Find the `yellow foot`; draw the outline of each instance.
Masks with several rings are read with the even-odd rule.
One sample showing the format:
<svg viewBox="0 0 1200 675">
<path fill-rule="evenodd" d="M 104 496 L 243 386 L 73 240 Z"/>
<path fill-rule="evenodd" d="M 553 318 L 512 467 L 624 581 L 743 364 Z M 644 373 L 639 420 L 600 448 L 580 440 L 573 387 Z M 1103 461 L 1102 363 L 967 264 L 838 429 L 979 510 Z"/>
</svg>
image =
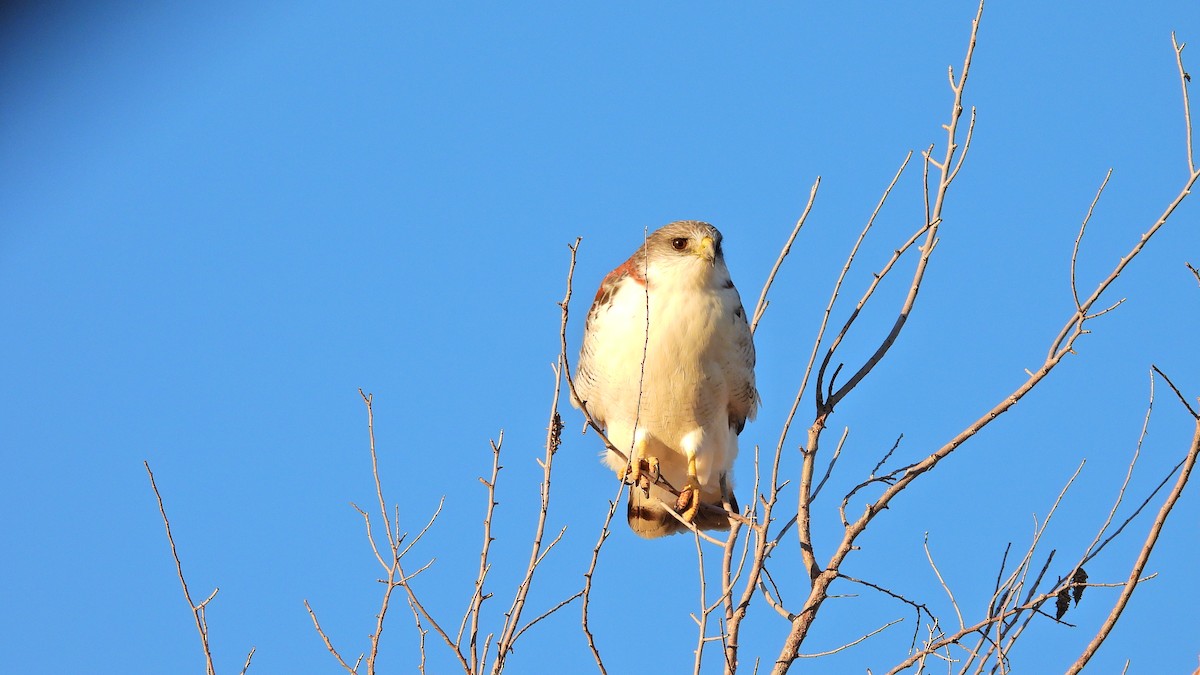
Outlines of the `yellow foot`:
<svg viewBox="0 0 1200 675">
<path fill-rule="evenodd" d="M 695 477 L 689 477 L 687 484 L 681 490 L 675 505 L 675 509 L 685 521 L 690 522 L 694 521 L 699 511 L 701 503 L 700 498 L 700 487 Z"/>
<path fill-rule="evenodd" d="M 660 463 L 657 457 L 649 457 L 629 463 L 623 479 L 626 484 L 639 488 L 648 496 L 650 486 L 657 482 L 660 474 Z"/>
<path fill-rule="evenodd" d="M 700 509 L 700 487 L 697 475 L 696 459 L 694 453 L 688 452 L 687 482 L 681 490 L 676 502 L 676 510 L 688 523 L 693 522 Z"/>
</svg>

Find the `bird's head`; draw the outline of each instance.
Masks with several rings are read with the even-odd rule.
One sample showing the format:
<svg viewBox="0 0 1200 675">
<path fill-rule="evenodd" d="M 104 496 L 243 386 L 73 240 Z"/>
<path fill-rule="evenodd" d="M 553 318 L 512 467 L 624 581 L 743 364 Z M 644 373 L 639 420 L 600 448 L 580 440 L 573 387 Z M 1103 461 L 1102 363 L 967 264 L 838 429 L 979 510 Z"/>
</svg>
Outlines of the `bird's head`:
<svg viewBox="0 0 1200 675">
<path fill-rule="evenodd" d="M 650 267 L 706 282 L 714 276 L 727 276 L 721 246 L 722 234 L 710 224 L 698 221 L 678 221 L 669 224 L 652 233 L 646 241 L 645 249 Z"/>
</svg>

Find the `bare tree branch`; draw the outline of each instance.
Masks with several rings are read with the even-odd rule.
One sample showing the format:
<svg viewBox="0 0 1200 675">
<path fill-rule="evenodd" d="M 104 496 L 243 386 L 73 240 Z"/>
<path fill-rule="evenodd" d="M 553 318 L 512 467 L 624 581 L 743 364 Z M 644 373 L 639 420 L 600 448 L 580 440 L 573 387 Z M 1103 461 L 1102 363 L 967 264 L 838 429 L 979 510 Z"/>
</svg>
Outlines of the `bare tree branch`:
<svg viewBox="0 0 1200 675">
<path fill-rule="evenodd" d="M 1200 414 L 1194 409 L 1176 386 L 1166 374 L 1155 365 L 1152 366 L 1153 371 L 1159 374 L 1168 384 L 1181 402 L 1191 415 L 1194 418 L 1200 418 Z"/>
<path fill-rule="evenodd" d="M 209 642 L 208 629 L 206 617 L 206 608 L 208 604 L 219 592 L 219 588 L 215 588 L 208 598 L 198 604 L 193 601 L 182 569 L 182 565 L 172 533 L 162 497 L 157 487 L 153 473 L 147 461 L 143 463 L 149 478 L 151 486 L 156 498 L 178 575 L 185 598 L 192 612 L 197 630 L 200 638 L 205 659 L 207 675 L 215 675 L 214 665 Z M 248 668 L 254 651 L 253 647 L 242 671 Z"/>
<path fill-rule="evenodd" d="M 1191 443 L 1175 485 L 1164 501 L 1152 525 L 1141 550 L 1130 572 L 1129 578 L 1124 585 L 1116 603 L 1103 624 L 1078 659 L 1066 672 L 1070 675 L 1080 672 L 1107 638 L 1118 621 L 1141 578 L 1142 573 L 1156 544 L 1166 520 L 1186 486 L 1200 454 L 1200 417 L 1193 415 L 1196 421 L 1195 429 Z"/>
<path fill-rule="evenodd" d="M 491 532 L 494 510 L 497 504 L 495 494 L 500 468 L 500 454 L 503 443 L 503 429 L 496 442 L 491 442 L 493 456 L 491 480 L 479 479 L 487 491 L 487 505 L 483 522 L 484 539 L 481 545 L 479 570 L 476 577 L 474 591 L 463 617 L 455 643 L 461 647 L 462 636 L 469 619 L 471 627 L 469 638 L 469 653 L 472 672 L 478 672 L 481 666 L 477 640 L 479 633 L 480 614 L 483 602 L 492 596 L 484 593 L 484 586 L 490 566 L 488 559 L 491 544 L 494 540 Z"/>
<path fill-rule="evenodd" d="M 1077 287 L 1076 265 L 1080 246 L 1086 228 L 1094 212 L 1096 206 L 1112 174 L 1111 167 L 1107 172 L 1092 201 L 1082 222 L 1073 247 L 1070 266 L 1070 281 L 1071 289 L 1077 311 L 1082 310 Z"/>
<path fill-rule="evenodd" d="M 347 664 L 339 652 L 334 646 L 326 633 L 321 626 L 316 616 L 307 599 L 303 603 L 314 625 L 315 629 L 327 648 L 344 670 L 352 674 L 357 672 L 357 664 L 353 667 Z"/>
<path fill-rule="evenodd" d="M 815 180 L 810 190 L 810 195 L 801 215 L 781 251 L 765 282 L 756 305 L 750 324 L 751 334 L 755 331 L 758 324 L 769 304 L 767 296 L 777 274 L 789 252 L 799 232 L 803 226 L 814 204 L 821 179 L 819 175 Z"/>
<path fill-rule="evenodd" d="M 539 463 L 544 471 L 540 487 L 540 506 L 528 563 L 522 580 L 518 586 L 511 606 L 505 617 L 505 623 L 496 642 L 496 657 L 492 667 L 492 675 L 497 675 L 502 672 L 508 655 L 512 652 L 513 646 L 522 631 L 518 630 L 522 613 L 537 570 L 545 557 L 562 536 L 562 532 L 542 550 L 542 544 L 549 512 L 553 461 L 561 441 L 562 422 L 558 409 L 562 383 L 566 365 L 564 352 L 554 367 L 555 381 L 543 458 Z M 574 249 L 572 249 L 572 262 L 569 274 L 567 294 L 562 304 L 563 311 L 561 332 L 565 335 L 567 312 L 566 306 L 570 296 L 570 279 L 574 266 Z"/>
<path fill-rule="evenodd" d="M 831 655 L 845 650 L 857 645 L 892 626 L 902 622 L 904 619 L 896 619 L 885 624 L 879 628 L 864 635 L 851 642 L 831 650 L 812 654 L 800 654 L 797 658 L 817 658 Z"/>
</svg>

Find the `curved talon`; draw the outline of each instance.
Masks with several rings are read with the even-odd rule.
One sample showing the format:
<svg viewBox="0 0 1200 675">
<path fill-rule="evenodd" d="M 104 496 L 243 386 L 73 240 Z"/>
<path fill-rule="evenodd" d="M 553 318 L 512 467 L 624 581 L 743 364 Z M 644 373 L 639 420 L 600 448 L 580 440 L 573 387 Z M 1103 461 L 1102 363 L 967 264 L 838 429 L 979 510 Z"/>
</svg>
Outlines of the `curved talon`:
<svg viewBox="0 0 1200 675">
<path fill-rule="evenodd" d="M 689 522 L 693 522 L 699 512 L 701 503 L 700 498 L 700 487 L 697 480 L 693 477 L 689 477 L 687 484 L 682 488 L 676 501 L 675 509 L 683 519 Z"/>
<path fill-rule="evenodd" d="M 632 485 L 636 485 L 640 478 L 640 472 L 641 474 L 639 462 L 631 462 L 626 466 L 622 480 L 625 484 Z"/>
<path fill-rule="evenodd" d="M 696 458 L 694 454 L 689 453 L 688 458 L 686 483 L 681 490 L 676 501 L 676 511 L 689 523 L 694 521 L 699 511 L 701 505 L 699 480 L 697 476 Z"/>
<path fill-rule="evenodd" d="M 630 486 L 640 488 L 646 496 L 649 496 L 649 487 L 658 481 L 660 474 L 660 463 L 657 457 L 647 457 L 630 463 L 622 480 Z"/>
</svg>

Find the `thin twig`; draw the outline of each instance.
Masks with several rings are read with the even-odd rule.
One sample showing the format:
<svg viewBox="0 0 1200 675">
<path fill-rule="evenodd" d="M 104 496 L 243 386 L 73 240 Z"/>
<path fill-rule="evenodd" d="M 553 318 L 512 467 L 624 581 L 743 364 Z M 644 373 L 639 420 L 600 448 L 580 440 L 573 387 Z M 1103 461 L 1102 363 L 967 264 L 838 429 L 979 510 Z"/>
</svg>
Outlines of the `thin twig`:
<svg viewBox="0 0 1200 675">
<path fill-rule="evenodd" d="M 514 641 L 518 638 L 525 632 L 541 621 L 547 618 L 576 599 L 582 597 L 584 591 L 580 590 L 569 597 L 561 601 L 557 604 L 532 620 L 518 631 L 514 637 Z"/>
<path fill-rule="evenodd" d="M 387 583 L 381 600 L 380 609 L 376 616 L 376 624 L 374 632 L 370 636 L 370 645 L 366 659 L 368 675 L 376 675 L 375 665 L 386 617 L 390 604 L 391 594 L 395 587 L 394 581 L 398 575 L 403 578 L 403 572 L 400 566 L 400 556 L 399 549 L 401 536 L 394 530 L 392 520 L 389 516 L 382 490 L 382 480 L 379 472 L 373 421 L 373 395 L 364 393 L 360 387 L 359 392 L 366 406 L 369 441 L 373 478 L 379 503 L 380 510 L 388 540 L 388 547 L 391 553 L 391 561 L 387 568 Z M 380 557 L 380 552 L 376 549 L 376 556 Z M 397 521 L 394 528 L 400 527 Z"/>
<path fill-rule="evenodd" d="M 328 650 L 343 668 L 343 669 L 352 674 L 356 673 L 357 664 L 353 668 L 348 664 L 345 661 L 338 651 L 333 645 L 330 639 L 319 623 L 314 611 L 306 598 L 303 603 L 310 616 L 316 630 Z"/>
<path fill-rule="evenodd" d="M 249 652 L 245 661 L 243 667 L 240 672 L 240 675 L 246 675 L 247 672 L 251 664 L 254 655 L 256 651 L 256 647 L 252 647 Z"/>
<path fill-rule="evenodd" d="M 481 664 L 478 649 L 479 621 L 483 602 L 493 596 L 484 593 L 485 582 L 490 568 L 488 558 L 491 544 L 494 540 L 491 532 L 494 510 L 497 505 L 495 493 L 501 467 L 500 457 L 504 434 L 501 430 L 497 441 L 490 441 L 493 457 L 491 477 L 490 481 L 479 478 L 487 491 L 487 505 L 483 522 L 483 540 L 480 551 L 480 562 L 472 596 L 461 622 L 455 644 L 460 645 L 468 620 L 471 627 L 469 635 L 469 653 L 472 672 L 479 672 Z"/>
<path fill-rule="evenodd" d="M 589 624 L 591 593 L 593 579 L 602 547 L 611 533 L 610 526 L 618 504 L 625 491 L 625 485 L 622 481 L 619 486 L 615 498 L 611 500 L 596 543 L 593 548 L 589 565 L 584 574 L 584 586 L 581 592 L 581 626 L 591 653 L 601 675 L 608 675 Z M 623 455 L 608 439 L 603 430 L 595 421 L 587 409 L 585 401 L 580 400 L 576 393 L 568 359 L 566 333 L 569 314 L 570 301 L 573 291 L 572 283 L 577 254 L 581 239 L 577 238 L 573 244 L 569 245 L 570 259 L 567 275 L 564 297 L 560 304 L 562 316 L 560 327 L 560 362 L 561 374 L 566 379 L 572 399 L 577 402 L 589 425 L 600 436 L 608 450 Z"/>
<path fill-rule="evenodd" d="M 1081 566 L 1090 560 L 1099 551 L 1098 546 L 1104 534 L 1115 518 L 1117 512 L 1124 499 L 1126 490 L 1132 479 L 1133 473 L 1141 454 L 1141 450 L 1148 431 L 1155 399 L 1155 385 L 1153 376 L 1151 373 L 1149 387 L 1149 398 L 1142 426 L 1131 458 L 1127 467 L 1126 475 L 1118 491 L 1113 504 L 1105 520 L 1101 525 L 1092 541 L 1086 549 L 1082 558 L 1077 567 Z"/>
<path fill-rule="evenodd" d="M 1151 365 L 1152 369 L 1162 377 L 1166 381 L 1178 398 L 1188 411 L 1192 417 L 1200 419 L 1200 414 L 1190 404 L 1186 398 L 1166 374 L 1155 365 Z"/>
<path fill-rule="evenodd" d="M 543 458 L 540 464 L 543 470 L 543 476 L 540 486 L 540 501 L 537 523 L 535 527 L 529 560 L 522 580 L 516 590 L 511 606 L 505 617 L 505 623 L 496 641 L 496 656 L 492 669 L 493 675 L 497 675 L 502 672 L 507 658 L 522 630 L 518 630 L 522 613 L 536 573 L 544 558 L 561 538 L 563 531 L 543 549 L 542 544 L 549 512 L 553 461 L 561 441 L 562 422 L 558 409 L 564 372 L 566 372 L 565 351 L 554 366 L 555 385 L 551 403 Z M 567 305 L 569 301 L 571 272 L 569 272 L 567 293 L 562 304 L 562 321 L 561 332 L 565 335 L 567 315 Z M 573 249 L 571 271 L 574 266 L 574 253 Z"/>
<path fill-rule="evenodd" d="M 1075 663 L 1066 671 L 1067 675 L 1073 675 L 1081 671 L 1112 631 L 1137 586 L 1141 580 L 1141 576 L 1166 521 L 1187 484 L 1200 452 L 1200 418 L 1197 418 L 1194 435 L 1183 466 L 1175 485 L 1164 501 L 1152 525 L 1141 550 L 1122 589 L 1117 601 L 1103 624 Z"/>
<path fill-rule="evenodd" d="M 1087 226 L 1094 212 L 1096 206 L 1112 174 L 1113 168 L 1109 168 L 1090 205 L 1082 222 L 1078 233 L 1075 239 L 1070 262 L 1070 283 L 1072 294 L 1077 310 L 1082 309 L 1077 288 L 1076 264 L 1081 241 Z"/>
<path fill-rule="evenodd" d="M 848 437 L 849 427 L 845 427 L 841 436 L 827 465 L 825 473 L 821 479 L 813 490 L 810 502 L 815 501 L 818 497 L 826 483 L 830 477 L 836 463 L 840 456 L 845 443 Z"/>
<path fill-rule="evenodd" d="M 821 391 L 825 371 L 842 340 L 881 280 L 891 268 L 892 264 L 914 239 L 897 251 L 881 273 L 876 274 L 870 288 L 852 312 L 828 349 L 817 374 L 815 396 L 818 409 L 818 418 L 810 428 L 804 450 L 797 513 L 797 532 L 800 542 L 802 561 L 811 576 L 815 575 L 817 568 L 811 538 L 810 508 L 813 497 L 813 477 L 818 449 L 819 431 L 824 428 L 825 420 L 834 405 L 833 401 L 826 401 Z M 840 288 L 861 246 L 911 158 L 913 152 L 909 151 L 882 194 L 851 250 L 835 284 L 805 372 L 791 411 L 784 424 L 779 443 L 781 448 L 795 412 L 804 393 L 822 339 L 829 315 L 840 292 Z M 830 388 L 837 373 L 836 369 L 834 375 L 830 379 Z"/>
<path fill-rule="evenodd" d="M 590 651 L 601 675 L 608 675 L 589 624 L 589 614 L 592 585 L 601 549 L 611 532 L 610 525 L 614 515 L 621 496 L 625 490 L 625 486 L 623 482 L 619 487 L 617 497 L 609 501 L 609 508 L 603 522 L 598 539 L 593 547 L 589 565 L 584 574 L 584 586 L 582 593 L 581 625 Z"/>
<path fill-rule="evenodd" d="M 931 612 L 925 604 L 918 603 L 902 595 L 880 585 L 850 576 L 839 572 L 839 577 L 845 580 L 862 585 L 882 593 L 913 607 L 915 613 L 914 630 L 911 644 L 915 646 L 920 624 L 922 612 L 936 625 L 940 625 L 940 619 Z"/>
<path fill-rule="evenodd" d="M 698 569 L 700 616 L 696 617 L 693 613 L 693 618 L 697 625 L 698 638 L 696 647 L 694 651 L 693 675 L 700 675 L 704 648 L 706 641 L 707 618 L 711 610 L 708 607 L 706 597 L 706 585 L 703 550 L 698 530 L 694 539 Z"/>
<path fill-rule="evenodd" d="M 152 489 L 156 498 L 180 582 L 187 602 L 192 612 L 205 657 L 207 675 L 214 675 L 215 671 L 209 643 L 206 615 L 206 606 L 215 597 L 219 590 L 215 588 L 208 598 L 198 604 L 193 601 L 182 569 L 182 565 L 172 533 L 162 497 L 156 485 L 154 475 L 147 461 L 142 462 L 149 477 Z M 248 657 L 246 668 L 250 664 Z"/>
<path fill-rule="evenodd" d="M 945 593 L 946 593 L 957 616 L 960 628 L 965 625 L 961 611 L 952 591 L 946 582 L 936 564 L 929 549 L 928 536 L 928 532 L 926 532 L 923 541 L 923 547 L 928 561 Z"/>
<path fill-rule="evenodd" d="M 797 658 L 817 658 L 831 655 L 850 648 L 878 634 L 892 626 L 902 622 L 904 619 L 896 619 L 871 632 L 866 634 L 851 642 L 834 649 L 822 652 L 811 654 L 799 654 Z"/>
<path fill-rule="evenodd" d="M 470 672 L 470 665 L 456 644 L 420 601 L 409 581 L 431 565 L 432 561 L 410 575 L 406 575 L 402 566 L 402 556 L 409 551 L 416 540 L 402 550 L 400 547 L 406 535 L 399 533 L 398 514 L 395 523 L 388 512 L 382 489 L 382 479 L 378 466 L 378 460 L 373 423 L 373 395 L 365 392 L 360 388 L 359 393 L 367 411 L 369 449 L 371 458 L 372 474 L 380 511 L 388 541 L 389 560 L 385 563 L 382 550 L 375 537 L 369 513 L 355 505 L 354 507 L 364 519 L 369 543 L 376 558 L 385 569 L 386 578 L 381 580 L 385 586 L 376 620 L 375 629 L 370 636 L 370 647 L 365 657 L 368 675 L 374 675 L 376 671 L 375 665 L 392 593 L 395 588 L 401 587 L 405 592 L 411 607 L 415 607 L 450 649 L 465 672 Z M 440 502 L 438 508 L 416 539 L 418 539 L 431 527 L 442 507 Z M 357 672 L 358 665 L 357 661 L 351 672 Z"/>
<path fill-rule="evenodd" d="M 419 651 L 420 659 L 418 667 L 418 672 L 425 674 L 426 657 L 425 642 L 428 631 L 422 625 L 419 612 L 414 604 L 410 600 L 408 604 L 413 615 L 415 626 L 417 630 L 419 639 Z"/>
<path fill-rule="evenodd" d="M 782 249 L 765 282 L 754 311 L 750 325 L 750 329 L 753 334 L 769 303 L 767 297 L 769 290 L 772 285 L 777 274 L 789 252 L 799 232 L 803 226 L 814 204 L 821 179 L 818 175 L 810 189 L 810 193 L 807 203 Z"/>
<path fill-rule="evenodd" d="M 1190 114 L 1190 101 L 1187 88 L 1190 81 L 1190 77 L 1184 67 L 1182 60 L 1182 53 L 1186 45 L 1177 43 L 1175 32 L 1171 33 L 1172 44 L 1175 54 L 1181 85 L 1186 137 L 1187 160 L 1189 172 L 1194 175 L 1198 173 L 1194 158 L 1193 132 Z"/>
</svg>

